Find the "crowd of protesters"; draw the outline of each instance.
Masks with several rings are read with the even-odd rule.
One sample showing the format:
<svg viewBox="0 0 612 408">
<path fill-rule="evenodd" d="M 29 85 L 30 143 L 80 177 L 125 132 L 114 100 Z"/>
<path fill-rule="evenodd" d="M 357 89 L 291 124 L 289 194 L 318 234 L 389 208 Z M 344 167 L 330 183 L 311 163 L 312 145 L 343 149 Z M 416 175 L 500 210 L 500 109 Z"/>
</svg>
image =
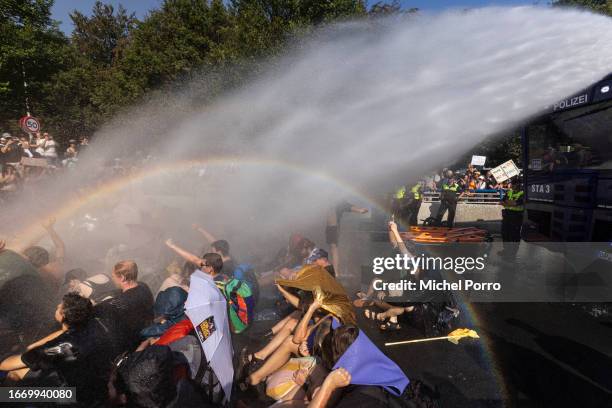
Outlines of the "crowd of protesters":
<svg viewBox="0 0 612 408">
<path fill-rule="evenodd" d="M 64 269 L 66 253 L 63 242 L 50 219 L 44 226 L 54 245 L 54 252 L 35 245 L 20 252 L 12 251 L 0 240 L 0 271 L 3 277 L 0 287 L 0 326 L 5 351 L 0 371 L 5 386 L 75 386 L 79 406 L 178 407 L 257 406 L 344 407 L 435 407 L 434 402 L 420 397 L 415 399 L 413 385 L 399 366 L 385 355 L 358 325 L 356 307 L 385 296 L 359 293 L 355 304 L 337 278 L 331 257 L 326 250 L 299 234 L 291 235 L 287 245 L 276 256 L 269 270 L 256 273 L 251 265 L 239 262 L 227 240 L 217 238 L 204 228 L 194 224 L 194 228 L 209 242 L 200 255 L 189 252 L 169 238 L 164 243 L 171 262 L 159 266 L 163 272 L 153 276 L 141 276 L 136 262 L 130 259 L 117 262 L 110 270 Z M 188 316 L 196 297 L 214 297 L 214 293 L 203 294 L 193 287 L 194 281 L 206 284 L 224 300 L 224 318 L 194 321 Z M 364 209 L 343 202 L 334 209 L 335 221 L 327 225 L 327 244 L 335 243 L 342 212 L 366 213 Z M 224 328 L 231 333 L 232 350 L 217 349 L 214 356 L 206 355 L 206 342 L 216 332 L 223 333 Z M 274 307 L 279 318 L 259 332 L 254 322 L 255 309 Z M 384 330 L 397 328 L 398 307 L 393 306 L 376 316 Z M 224 352 L 228 367 L 223 368 L 234 372 L 228 389 L 217 366 Z M 402 313 L 413 311 L 410 306 L 402 307 Z M 4 343 L 17 339 L 23 340 L 9 346 Z M 376 367 L 376 375 L 372 375 L 371 367 Z"/>
<path fill-rule="evenodd" d="M 78 160 L 78 156 L 88 148 L 89 144 L 88 138 L 84 137 L 79 140 L 73 139 L 69 140 L 68 145 L 64 150 L 50 133 L 36 133 L 29 136 L 13 136 L 5 131 L 0 138 L 0 202 L 6 201 L 13 195 L 23 190 L 35 188 L 39 183 L 43 183 L 48 178 L 65 169 L 73 168 Z"/>
<path fill-rule="evenodd" d="M 490 170 L 484 170 L 470 164 L 466 169 L 456 170 L 452 170 L 445 168 L 440 171 L 429 175 L 424 178 L 424 192 L 435 192 L 441 190 L 442 181 L 448 176 L 449 172 L 455 177 L 462 191 L 468 191 L 473 193 L 498 192 L 507 189 L 507 182 L 498 183 L 493 176 Z"/>
</svg>

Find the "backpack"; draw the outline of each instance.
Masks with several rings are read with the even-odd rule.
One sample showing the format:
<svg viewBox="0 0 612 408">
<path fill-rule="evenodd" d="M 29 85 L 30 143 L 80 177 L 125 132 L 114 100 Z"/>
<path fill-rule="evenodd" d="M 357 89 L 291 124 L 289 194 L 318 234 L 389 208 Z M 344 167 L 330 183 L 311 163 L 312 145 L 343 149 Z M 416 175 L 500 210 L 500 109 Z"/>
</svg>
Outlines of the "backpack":
<svg viewBox="0 0 612 408">
<path fill-rule="evenodd" d="M 203 351 L 201 344 L 195 335 L 190 334 L 169 344 L 169 347 L 174 351 L 180 353 L 185 361 L 189 366 L 190 372 L 190 378 L 193 384 L 204 400 L 210 404 L 216 405 L 220 405 L 224 398 L 224 393 L 220 383 L 216 375 L 209 364 Z"/>
<path fill-rule="evenodd" d="M 252 290 L 246 281 L 234 278 L 226 282 L 216 282 L 219 288 L 227 300 L 228 306 L 228 314 L 231 331 L 236 334 L 239 334 L 246 330 L 254 318 L 254 313 L 255 301 Z"/>
<path fill-rule="evenodd" d="M 255 271 L 253 266 L 246 263 L 241 264 L 237 265 L 233 272 L 233 278 L 241 280 L 246 281 L 250 288 L 256 304 L 258 302 L 260 290 L 259 285 Z"/>
</svg>

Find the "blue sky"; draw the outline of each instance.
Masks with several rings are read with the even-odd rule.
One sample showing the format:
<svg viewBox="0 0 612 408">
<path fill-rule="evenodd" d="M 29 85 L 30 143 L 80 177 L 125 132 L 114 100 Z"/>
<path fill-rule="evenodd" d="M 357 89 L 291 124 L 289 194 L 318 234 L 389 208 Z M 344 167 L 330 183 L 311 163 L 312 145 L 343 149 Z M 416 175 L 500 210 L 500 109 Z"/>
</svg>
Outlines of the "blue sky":
<svg viewBox="0 0 612 408">
<path fill-rule="evenodd" d="M 533 4 L 539 2 L 535 0 L 528 1 L 512 0 L 411 0 L 401 0 L 402 7 L 416 7 L 423 10 L 436 11 L 448 8 L 454 8 L 475 7 L 491 5 L 518 5 Z M 73 28 L 71 21 L 69 17 L 69 13 L 76 9 L 85 14 L 89 15 L 96 0 L 56 0 L 52 9 L 53 19 L 61 21 L 60 27 L 65 33 L 70 34 Z M 101 0 L 105 3 L 109 3 L 116 6 L 121 4 L 130 12 L 135 12 L 137 17 L 141 19 L 152 9 L 158 8 L 163 0 Z M 378 0 L 369 0 L 369 5 L 374 3 Z"/>
</svg>

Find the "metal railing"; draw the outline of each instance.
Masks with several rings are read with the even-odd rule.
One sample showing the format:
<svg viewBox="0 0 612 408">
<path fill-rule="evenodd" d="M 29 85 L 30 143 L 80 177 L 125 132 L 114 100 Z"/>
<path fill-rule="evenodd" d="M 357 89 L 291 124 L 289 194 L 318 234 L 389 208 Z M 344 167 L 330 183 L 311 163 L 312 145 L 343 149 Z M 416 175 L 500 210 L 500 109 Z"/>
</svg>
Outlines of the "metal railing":
<svg viewBox="0 0 612 408">
<path fill-rule="evenodd" d="M 502 196 L 502 193 L 499 191 L 489 192 L 476 192 L 467 194 L 458 200 L 460 203 L 471 204 L 476 204 L 495 205 L 499 204 Z M 423 203 L 435 203 L 440 202 L 440 191 L 431 191 L 423 193 Z"/>
</svg>

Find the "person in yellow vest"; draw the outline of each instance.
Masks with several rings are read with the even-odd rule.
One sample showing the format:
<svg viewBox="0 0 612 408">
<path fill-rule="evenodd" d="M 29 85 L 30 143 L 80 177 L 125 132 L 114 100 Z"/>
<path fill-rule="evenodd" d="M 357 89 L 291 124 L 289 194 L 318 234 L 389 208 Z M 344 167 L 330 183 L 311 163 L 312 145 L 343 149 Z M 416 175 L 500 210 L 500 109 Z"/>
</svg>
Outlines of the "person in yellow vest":
<svg viewBox="0 0 612 408">
<path fill-rule="evenodd" d="M 448 209 L 447 227 L 453 228 L 457 204 L 458 200 L 464 195 L 456 179 L 451 171 L 449 171 L 446 179 L 443 180 L 440 198 L 440 205 L 435 220 L 437 225 L 442 225 L 442 218 Z"/>
<path fill-rule="evenodd" d="M 403 213 L 402 209 L 404 205 L 404 201 L 406 197 L 406 186 L 402 185 L 401 187 L 396 190 L 392 197 L 391 204 L 391 211 L 393 215 L 394 215 L 396 219 L 402 219 Z"/>
<path fill-rule="evenodd" d="M 418 225 L 418 216 L 419 212 L 422 202 L 422 190 L 425 184 L 424 180 L 420 180 L 420 181 L 411 187 L 408 194 L 408 202 L 406 205 L 406 218 L 408 221 L 409 225 L 414 226 Z"/>
<path fill-rule="evenodd" d="M 512 257 L 516 255 L 521 237 L 521 228 L 523 220 L 523 210 L 524 192 L 520 182 L 515 181 L 509 183 L 506 193 L 501 203 L 504 208 L 502 211 L 502 225 L 501 232 L 504 245 L 503 250 L 499 252 L 499 255 Z M 507 242 L 511 244 L 506 245 Z"/>
</svg>

